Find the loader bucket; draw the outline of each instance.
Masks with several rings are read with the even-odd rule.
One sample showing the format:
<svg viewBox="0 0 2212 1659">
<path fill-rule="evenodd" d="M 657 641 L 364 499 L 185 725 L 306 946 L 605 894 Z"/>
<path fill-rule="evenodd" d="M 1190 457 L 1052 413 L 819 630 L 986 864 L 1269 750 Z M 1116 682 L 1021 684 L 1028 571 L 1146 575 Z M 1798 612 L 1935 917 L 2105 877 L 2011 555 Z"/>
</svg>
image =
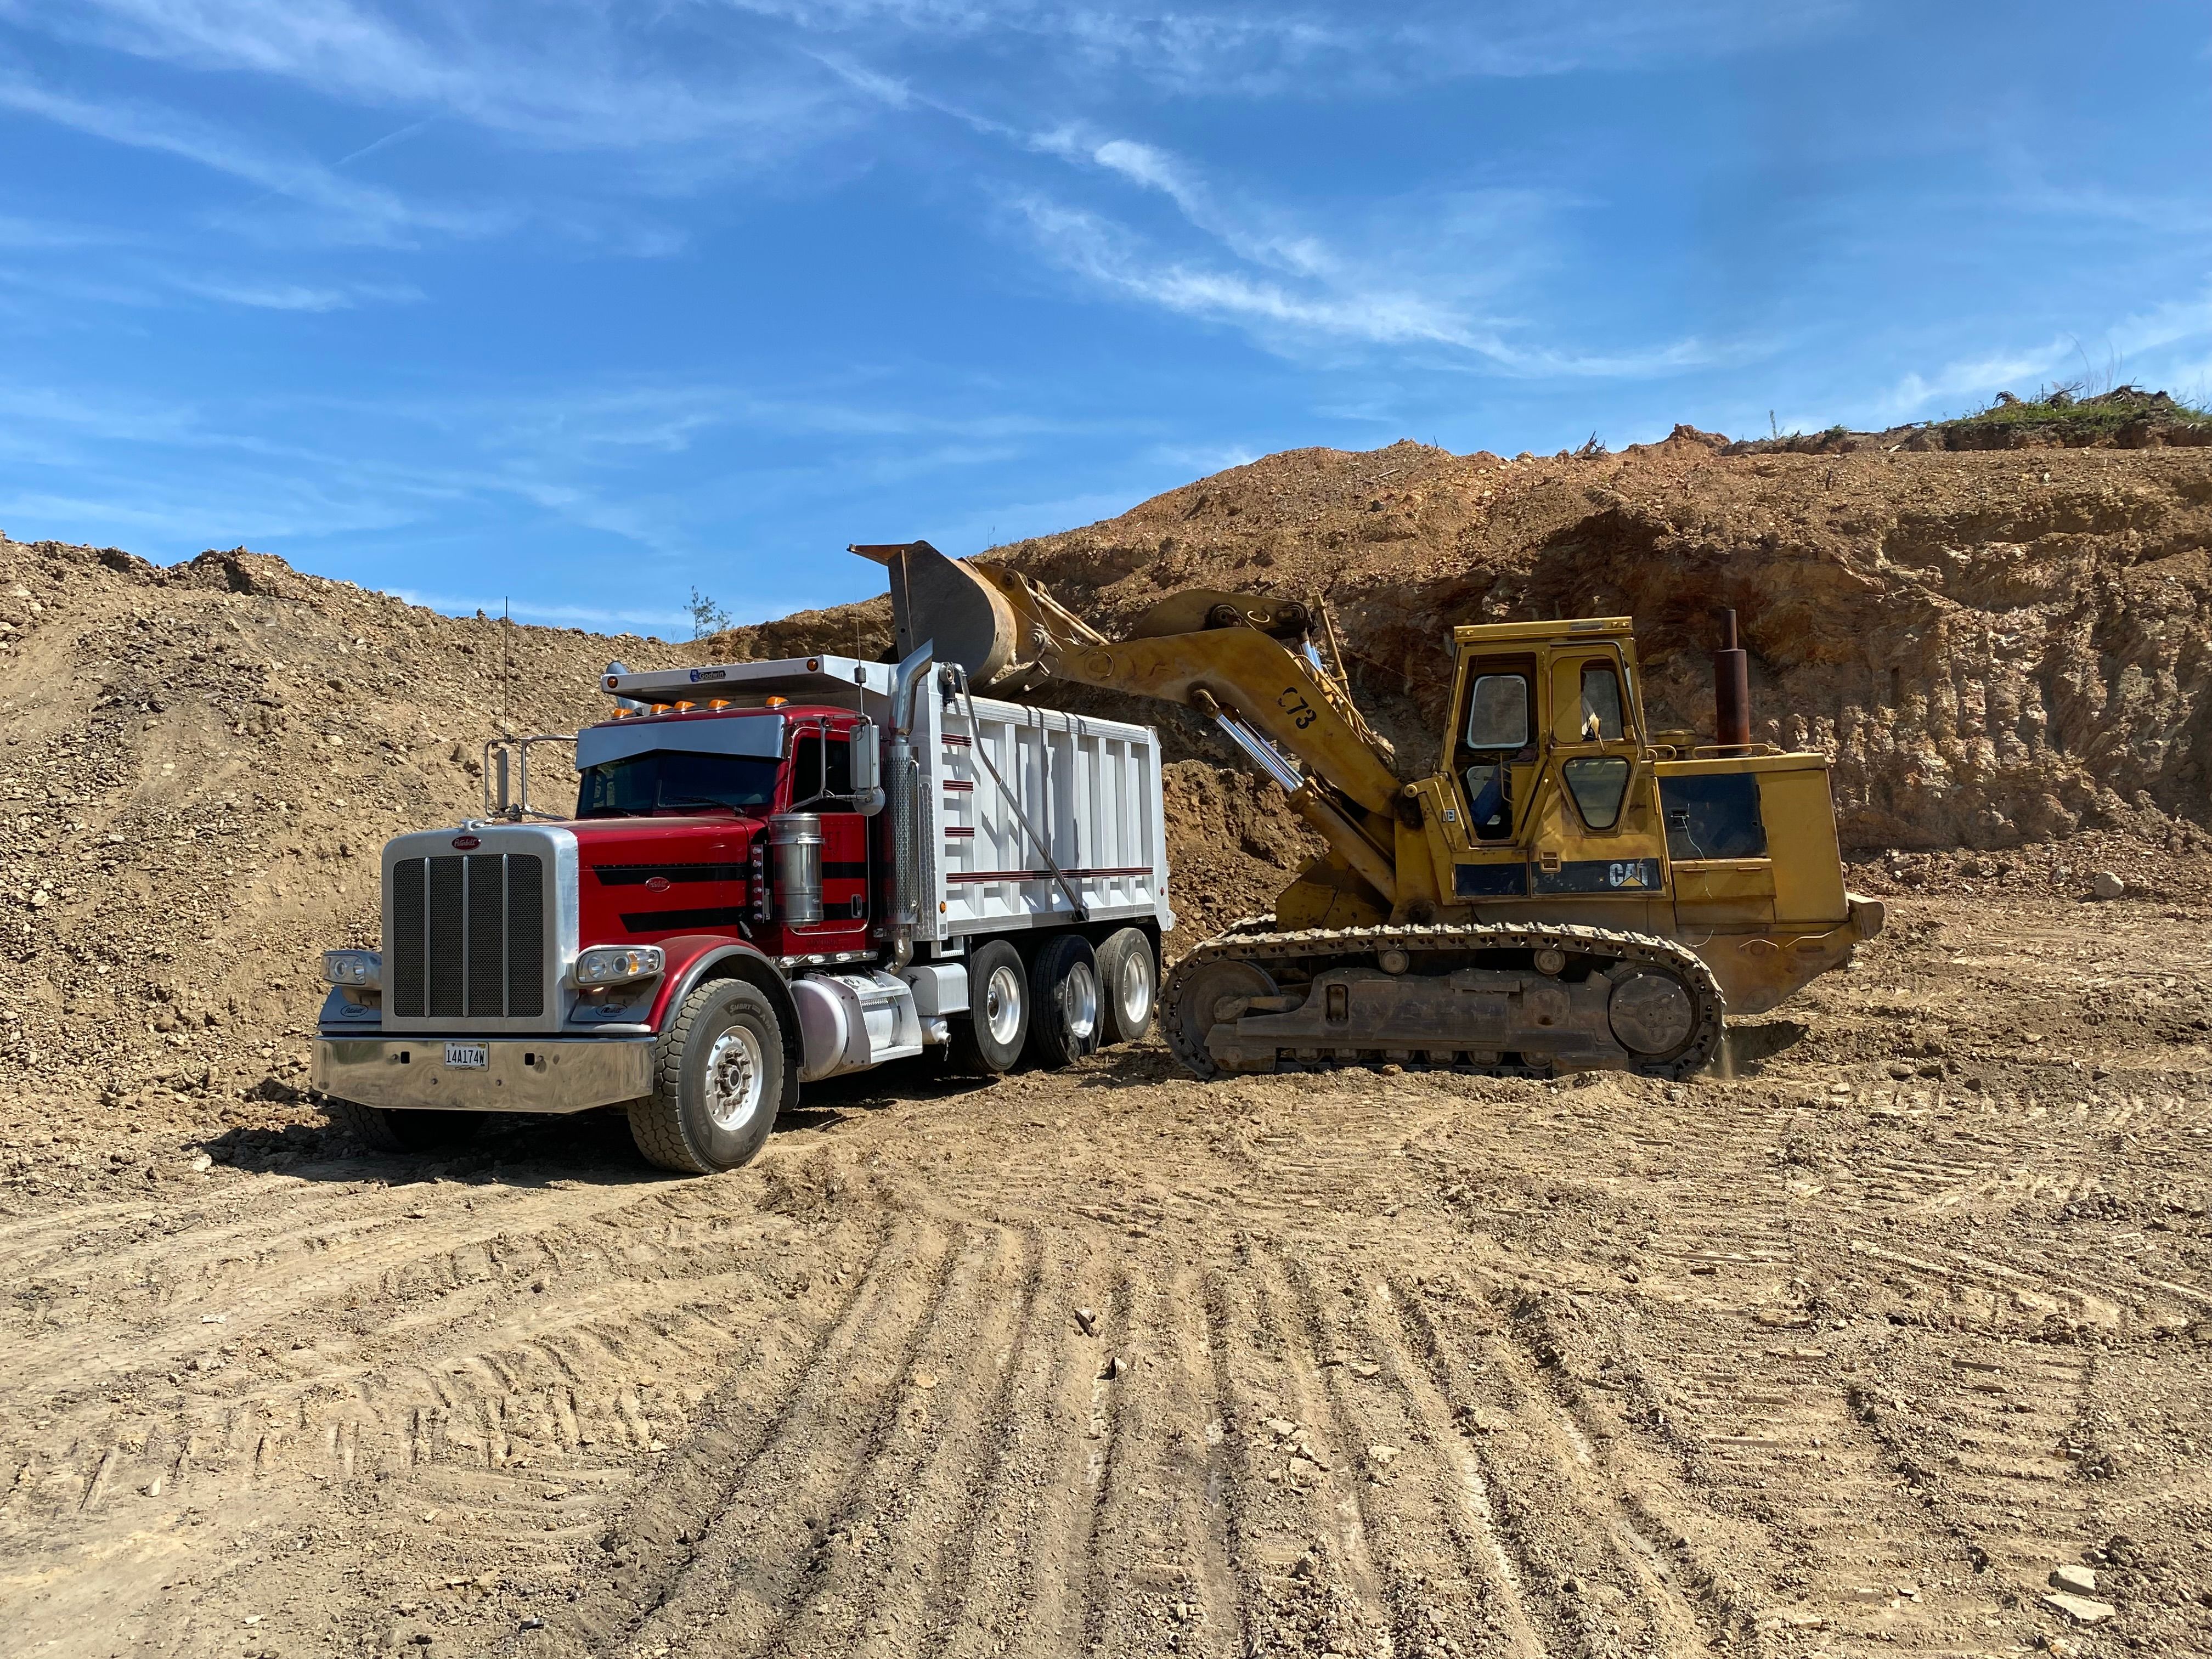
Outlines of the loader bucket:
<svg viewBox="0 0 2212 1659">
<path fill-rule="evenodd" d="M 1019 643 L 1017 619 L 1001 592 L 963 562 L 948 558 L 924 540 L 902 544 L 853 544 L 848 550 L 887 567 L 898 653 L 902 659 L 923 642 L 933 642 L 936 660 L 959 664 L 976 687 L 986 688 L 1018 659 Z"/>
</svg>

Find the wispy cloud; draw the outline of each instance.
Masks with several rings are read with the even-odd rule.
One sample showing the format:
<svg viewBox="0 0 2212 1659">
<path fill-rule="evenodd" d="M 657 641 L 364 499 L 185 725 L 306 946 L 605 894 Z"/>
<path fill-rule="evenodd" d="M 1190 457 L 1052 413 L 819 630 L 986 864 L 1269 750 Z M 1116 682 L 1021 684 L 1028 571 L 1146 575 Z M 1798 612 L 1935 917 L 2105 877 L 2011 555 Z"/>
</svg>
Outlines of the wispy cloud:
<svg viewBox="0 0 2212 1659">
<path fill-rule="evenodd" d="M 1632 377 L 1673 371 L 1714 360 L 1716 349 L 1694 338 L 1628 352 L 1605 354 L 1516 343 L 1498 326 L 1472 313 L 1458 293 L 1429 294 L 1395 283 L 1339 255 L 1314 236 L 1258 236 L 1227 222 L 1210 204 L 1189 216 L 1217 244 L 1213 259 L 1159 252 L 1138 232 L 1105 215 L 1030 192 L 1011 202 L 1037 249 L 1052 262 L 1099 287 L 1163 310 L 1242 327 L 1270 349 L 1290 353 L 1318 343 L 1368 346 L 1435 348 L 1511 373 Z M 1158 152 L 1149 152 L 1139 167 L 1145 175 L 1169 177 Z M 1175 189 L 1195 204 L 1206 201 L 1194 183 L 1178 178 Z"/>
<path fill-rule="evenodd" d="M 1477 9 L 1454 0 L 1412 0 L 1384 10 L 1342 0 L 1268 7 L 1175 8 L 1103 0 L 1001 0 L 988 6 L 963 0 L 726 0 L 733 9 L 782 21 L 818 36 L 864 37 L 888 46 L 940 48 L 987 39 L 1020 42 L 1025 57 L 1042 60 L 1068 82 L 1118 74 L 1172 92 L 1309 97 L 1328 91 L 1366 93 L 1465 78 L 1547 76 L 1582 68 L 1618 69 L 1658 60 L 1716 56 L 1824 30 L 1852 9 L 1848 0 L 1817 0 L 1782 9 L 1749 0 L 1679 0 L 1662 7 L 1626 0 L 1586 0 L 1570 8 L 1540 0 L 1495 0 Z"/>
<path fill-rule="evenodd" d="M 823 87 L 789 73 L 790 53 L 744 50 L 690 21 L 681 10 L 638 14 L 574 0 L 524 9 L 466 4 L 416 13 L 410 27 L 391 14 L 344 0 L 95 0 L 63 11 L 30 0 L 0 0 L 0 12 L 44 32 L 184 68 L 276 76 L 356 106 L 438 112 L 550 149 L 631 150 L 757 133 L 812 131 L 834 114 Z M 349 161 L 410 134 L 405 128 L 348 157 Z"/>
<path fill-rule="evenodd" d="M 425 297 L 421 290 L 407 284 L 354 284 L 320 286 L 172 275 L 166 279 L 185 294 L 224 303 L 276 311 L 325 312 L 349 309 L 363 304 L 416 303 Z"/>
<path fill-rule="evenodd" d="M 43 86 L 20 73 L 0 71 L 0 109 L 38 118 L 111 143 L 172 156 L 240 180 L 317 211 L 349 239 L 382 242 L 402 241 L 418 228 L 480 233 L 509 216 L 453 210 L 410 203 L 391 190 L 347 179 L 307 158 L 281 155 L 253 144 L 240 135 L 180 112 L 131 101 L 81 98 Z"/>
<path fill-rule="evenodd" d="M 2008 351 L 1950 362 L 1927 377 L 1915 372 L 1902 376 L 1875 404 L 1886 416 L 1899 417 L 1915 416 L 1942 399 L 1983 395 L 2051 373 L 2065 362 L 2074 345 L 2069 339 L 2057 339 L 2039 347 Z"/>
<path fill-rule="evenodd" d="M 2094 380 L 2109 373 L 2125 379 L 2129 358 L 2163 352 L 2165 348 L 2212 337 L 2212 290 L 2191 297 L 2170 301 L 2124 318 L 2092 336 L 2059 335 L 2037 345 L 2001 349 L 1952 362 L 1928 377 L 1909 373 L 1875 400 L 1874 407 L 1887 417 L 1912 417 L 1948 399 L 1986 398 L 2003 389 L 2021 393 L 2074 373 Z M 2169 373 L 2186 374 L 2187 365 L 2176 361 L 2160 365 Z"/>
</svg>

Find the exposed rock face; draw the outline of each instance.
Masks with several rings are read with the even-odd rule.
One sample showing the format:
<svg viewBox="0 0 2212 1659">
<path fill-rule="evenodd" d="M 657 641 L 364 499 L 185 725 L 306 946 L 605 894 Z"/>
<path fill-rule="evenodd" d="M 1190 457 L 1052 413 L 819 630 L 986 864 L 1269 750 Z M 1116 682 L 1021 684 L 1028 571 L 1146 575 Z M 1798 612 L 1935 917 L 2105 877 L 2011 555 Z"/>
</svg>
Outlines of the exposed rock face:
<svg viewBox="0 0 2212 1659">
<path fill-rule="evenodd" d="M 1830 752 L 1845 840 L 1854 845 L 2001 847 L 2094 823 L 2163 832 L 2169 814 L 2203 823 L 2212 781 L 2209 542 L 2212 542 L 2212 454 L 2202 450 L 1726 455 L 1711 435 L 1680 429 L 1666 442 L 1608 455 L 1507 462 L 1401 443 L 1376 453 L 1302 451 L 1272 457 L 1156 497 L 1114 520 L 998 550 L 1110 629 L 1170 590 L 1197 583 L 1329 599 L 1354 652 L 1357 689 L 1413 769 L 1431 763 L 1447 688 L 1452 623 L 1577 614 L 1631 614 L 1642 640 L 1655 724 L 1711 730 L 1709 649 L 1717 607 L 1736 608 L 1752 657 L 1756 737 Z"/>
</svg>

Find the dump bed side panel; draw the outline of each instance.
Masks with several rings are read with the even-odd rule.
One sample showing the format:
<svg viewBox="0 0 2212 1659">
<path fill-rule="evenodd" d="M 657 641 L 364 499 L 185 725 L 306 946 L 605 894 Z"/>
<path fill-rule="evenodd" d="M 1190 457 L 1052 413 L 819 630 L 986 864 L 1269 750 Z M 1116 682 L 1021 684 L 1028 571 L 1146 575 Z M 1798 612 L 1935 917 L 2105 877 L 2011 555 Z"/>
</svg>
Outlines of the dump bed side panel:
<svg viewBox="0 0 2212 1659">
<path fill-rule="evenodd" d="M 975 726 L 971 730 L 966 699 L 950 702 L 933 693 L 926 696 L 930 742 L 925 746 L 924 799 L 936 823 L 923 889 L 936 912 L 937 938 L 946 939 L 1068 923 L 1075 909 L 1051 871 L 1056 864 L 1092 922 L 1153 921 L 1170 927 L 1158 740 L 1150 728 L 981 698 L 974 699 Z"/>
</svg>

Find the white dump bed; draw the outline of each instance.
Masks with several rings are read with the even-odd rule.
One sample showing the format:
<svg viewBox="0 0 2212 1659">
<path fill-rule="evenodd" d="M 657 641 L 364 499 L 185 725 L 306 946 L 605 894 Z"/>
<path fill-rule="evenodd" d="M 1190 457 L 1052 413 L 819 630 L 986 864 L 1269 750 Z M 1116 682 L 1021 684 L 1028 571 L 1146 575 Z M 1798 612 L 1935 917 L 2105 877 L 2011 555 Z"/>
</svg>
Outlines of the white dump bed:
<svg viewBox="0 0 2212 1659">
<path fill-rule="evenodd" d="M 913 746 L 921 763 L 923 839 L 918 939 L 943 940 L 1072 922 L 1076 909 L 1052 869 L 1054 865 L 1091 922 L 1152 921 L 1170 928 L 1159 741 L 1153 728 L 979 697 L 972 700 L 978 730 L 970 728 L 968 696 L 952 694 L 951 675 L 938 669 L 917 692 Z M 882 727 L 888 724 L 891 665 L 830 656 L 605 676 L 601 686 L 611 695 L 656 702 L 726 698 L 732 707 L 757 706 L 770 693 L 799 704 L 826 702 L 861 709 Z"/>
<path fill-rule="evenodd" d="M 946 939 L 1069 921 L 1074 908 L 1052 871 L 1054 865 L 1091 921 L 1156 920 L 1170 927 L 1158 738 L 1152 728 L 983 698 L 969 700 L 946 698 L 941 680 L 933 680 L 917 708 L 916 750 L 923 756 L 925 800 L 938 823 L 923 871 L 924 909 L 937 911 L 936 932 L 924 915 L 922 936 Z"/>
</svg>

